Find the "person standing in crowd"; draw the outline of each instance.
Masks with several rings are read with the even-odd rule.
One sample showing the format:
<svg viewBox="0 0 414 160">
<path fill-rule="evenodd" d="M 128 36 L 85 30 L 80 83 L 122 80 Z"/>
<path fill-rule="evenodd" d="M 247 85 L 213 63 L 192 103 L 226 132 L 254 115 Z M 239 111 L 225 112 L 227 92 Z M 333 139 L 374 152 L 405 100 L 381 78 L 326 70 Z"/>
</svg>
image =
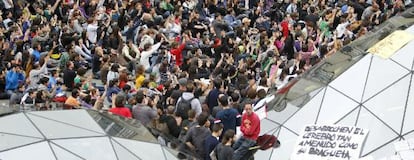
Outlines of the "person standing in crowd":
<svg viewBox="0 0 414 160">
<path fill-rule="evenodd" d="M 219 97 L 218 102 L 219 100 L 220 105 L 222 108 L 222 110 L 217 113 L 215 118 L 218 120 L 224 125 L 223 132 L 225 132 L 230 129 L 234 130 L 234 131 L 236 130 L 236 126 L 240 126 L 240 115 L 236 109 L 232 108 L 229 105 L 229 97 L 226 95 L 222 95 L 224 96 Z"/>
<path fill-rule="evenodd" d="M 235 131 L 230 129 L 225 132 L 224 131 L 223 137 L 221 143 L 218 144 L 215 151 L 216 151 L 216 155 L 218 160 L 233 160 L 233 154 L 234 150 L 232 147 L 235 141 Z"/>
<path fill-rule="evenodd" d="M 191 109 L 195 111 L 196 112 L 196 116 L 199 116 L 202 112 L 201 104 L 199 100 L 199 99 L 194 96 L 194 89 L 195 87 L 192 81 L 188 81 L 186 85 L 186 92 L 183 92 L 181 97 L 178 99 L 176 107 L 176 113 L 182 117 L 184 121 L 185 120 L 188 119 L 188 111 Z"/>
<path fill-rule="evenodd" d="M 221 135 L 223 132 L 223 125 L 219 123 L 215 123 L 217 124 L 213 124 L 212 129 L 212 134 L 206 138 L 204 144 L 205 144 L 206 152 L 207 153 L 205 158 L 203 159 L 207 160 L 210 160 L 210 154 L 216 147 L 219 143 L 219 139 Z"/>
<path fill-rule="evenodd" d="M 248 103 L 247 105 L 246 103 L 245 108 L 244 107 L 245 112 L 242 116 L 242 120 L 240 129 L 243 135 L 243 136 L 239 138 L 233 146 L 234 151 L 233 160 L 249 159 L 249 157 L 245 157 L 246 153 L 247 155 L 250 150 L 248 149 L 256 145 L 256 141 L 259 135 L 260 131 L 260 120 L 256 113 L 253 112 L 253 108 L 252 104 Z"/>
<path fill-rule="evenodd" d="M 132 113 L 134 118 L 140 121 L 143 125 L 147 126 L 150 122 L 158 118 L 157 110 L 154 108 L 152 108 L 147 105 L 148 101 L 146 97 L 143 92 L 144 91 L 138 91 L 135 96 L 136 102 L 137 103 L 132 109 Z"/>
<path fill-rule="evenodd" d="M 196 157 L 201 159 L 206 156 L 207 152 L 207 148 L 205 148 L 204 143 L 205 140 L 211 133 L 209 129 L 210 125 L 210 121 L 208 119 L 209 115 L 206 113 L 201 113 L 197 118 L 197 120 L 198 124 L 189 129 L 185 139 L 185 143 L 192 152 L 193 150 L 196 154 Z"/>
</svg>

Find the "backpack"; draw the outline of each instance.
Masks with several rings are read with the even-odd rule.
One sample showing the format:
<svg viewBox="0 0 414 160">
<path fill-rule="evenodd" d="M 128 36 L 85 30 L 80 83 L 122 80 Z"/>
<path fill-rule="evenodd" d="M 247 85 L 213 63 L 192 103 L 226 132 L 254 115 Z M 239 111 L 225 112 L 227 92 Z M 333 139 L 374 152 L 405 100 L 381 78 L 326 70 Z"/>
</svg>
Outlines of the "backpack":
<svg viewBox="0 0 414 160">
<path fill-rule="evenodd" d="M 176 113 L 181 117 L 183 118 L 181 119 L 188 119 L 188 112 L 191 108 L 191 103 L 194 98 L 195 100 L 195 97 L 192 98 L 188 100 L 184 99 L 182 95 L 181 98 L 181 99 L 177 105 Z"/>
</svg>

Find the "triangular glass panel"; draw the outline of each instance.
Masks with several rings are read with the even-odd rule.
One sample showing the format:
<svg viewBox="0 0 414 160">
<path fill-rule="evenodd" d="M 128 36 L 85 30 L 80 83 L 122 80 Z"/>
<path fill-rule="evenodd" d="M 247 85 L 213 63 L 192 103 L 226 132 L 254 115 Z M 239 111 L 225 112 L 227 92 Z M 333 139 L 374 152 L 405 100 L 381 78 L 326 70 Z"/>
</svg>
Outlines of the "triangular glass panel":
<svg viewBox="0 0 414 160">
<path fill-rule="evenodd" d="M 284 146 L 273 150 L 272 156 L 271 159 L 281 159 L 285 160 L 290 159 L 291 156 L 295 146 L 296 146 L 298 136 L 285 128 L 281 128 L 281 129 L 277 138 L 280 139 L 281 145 Z"/>
<path fill-rule="evenodd" d="M 378 160 L 382 158 L 390 157 L 391 156 L 396 154 L 395 149 L 393 144 L 396 142 L 398 142 L 398 138 L 397 140 L 395 140 L 383 146 L 378 146 L 381 148 L 378 148 L 378 149 L 374 151 L 367 155 L 374 157 L 373 158 L 377 160 Z M 363 156 L 368 156 L 366 155 L 360 155 Z"/>
<path fill-rule="evenodd" d="M 285 109 L 280 112 L 274 111 L 276 110 L 271 110 L 267 112 L 268 116 L 267 115 L 267 119 L 271 119 L 271 120 L 281 124 L 282 123 L 284 122 L 296 112 L 300 109 L 299 108 L 295 106 L 291 105 L 293 104 L 288 103 Z"/>
<path fill-rule="evenodd" d="M 171 152 L 169 151 L 171 150 L 165 147 L 163 147 L 163 152 L 165 155 L 165 159 L 168 160 L 178 160 L 177 156 L 173 156 L 175 155 Z"/>
<path fill-rule="evenodd" d="M 31 112 L 27 114 L 32 114 L 40 116 L 49 119 L 57 121 L 64 123 L 66 123 L 83 128 L 89 129 L 99 133 L 105 134 L 105 133 L 102 129 L 97 123 L 94 123 L 95 121 L 85 110 L 82 109 L 78 110 L 69 110 L 51 111 L 47 111 Z"/>
<path fill-rule="evenodd" d="M 96 138 L 86 138 L 74 139 L 70 139 L 52 140 L 52 142 L 68 150 L 69 150 L 75 154 L 80 156 L 88 160 L 113 160 L 117 159 L 108 137 L 100 137 Z"/>
<path fill-rule="evenodd" d="M 112 143 L 119 160 L 139 160 L 138 156 L 136 155 L 135 155 L 129 151 L 123 146 L 122 146 L 117 142 L 111 139 Z"/>
<path fill-rule="evenodd" d="M 319 124 L 332 124 L 336 122 L 342 117 L 358 106 L 358 103 L 331 88 L 332 87 L 328 87 L 325 94 L 320 111 L 317 122 Z"/>
<path fill-rule="evenodd" d="M 367 110 L 363 107 L 362 106 L 358 119 L 357 126 L 362 128 L 365 129 L 369 129 L 369 132 L 362 151 L 362 155 L 364 155 L 372 151 L 378 147 L 395 138 L 399 136 L 394 132 L 378 119 Z"/>
<path fill-rule="evenodd" d="M 149 132 L 148 128 L 147 128 L 141 124 L 138 120 L 134 119 L 129 119 L 121 118 L 121 116 L 117 116 L 111 115 L 107 113 L 102 113 L 97 111 L 91 110 L 86 110 L 99 126 L 105 130 L 106 134 L 114 137 L 118 137 L 135 140 L 148 142 L 157 143 L 157 141 L 153 135 Z"/>
<path fill-rule="evenodd" d="M 275 123 L 265 118 L 266 119 L 262 119 L 260 122 L 260 133 L 261 133 L 260 135 L 264 133 L 266 133 L 279 127 L 281 125 L 276 123 Z"/>
<path fill-rule="evenodd" d="M 180 152 L 178 152 L 178 151 L 168 147 L 161 147 L 163 148 L 165 152 L 169 152 L 169 155 L 173 157 L 177 157 L 176 159 L 180 159 L 182 158 L 177 158 L 180 156 L 178 156 Z M 167 157 L 169 157 L 168 155 Z"/>
<path fill-rule="evenodd" d="M 0 133 L 0 151 L 12 148 L 29 144 L 42 141 L 44 139 L 39 138 L 23 136 L 14 135 L 2 133 Z"/>
<path fill-rule="evenodd" d="M 37 143 L 30 145 L 3 152 L 0 152 L 0 159 L 5 160 L 56 160 L 52 151 L 49 146 L 47 142 L 39 142 L 41 143 Z"/>
<path fill-rule="evenodd" d="M 371 97 L 390 85 L 394 83 L 405 75 L 409 73 L 409 71 L 394 62 L 389 60 L 385 60 L 375 56 L 373 56 L 371 65 L 366 85 L 365 90 L 363 97 L 363 101 L 364 101 Z"/>
<path fill-rule="evenodd" d="M 0 118 L 0 132 L 15 134 L 20 135 L 30 136 L 34 137 L 43 138 L 43 137 L 40 132 L 36 129 L 30 121 L 23 113 L 18 113 L 20 114 L 16 114 L 5 116 Z"/>
<path fill-rule="evenodd" d="M 413 138 L 414 140 L 414 132 L 409 132 L 411 133 L 408 133 L 404 135 L 403 136 L 405 140 L 414 141 Z"/>
<path fill-rule="evenodd" d="M 383 121 L 393 128 L 395 131 L 399 132 L 401 128 L 403 115 L 404 113 L 407 98 L 408 89 L 409 91 L 410 75 L 407 76 L 372 98 L 363 104 L 366 107 L 378 117 Z"/>
<path fill-rule="evenodd" d="M 270 149 L 264 150 L 259 150 L 261 149 L 257 150 L 257 151 L 254 155 L 254 159 L 268 160 L 272 157 L 271 156 L 273 150 L 271 147 Z"/>
<path fill-rule="evenodd" d="M 361 108 L 357 107 L 355 109 L 343 117 L 337 122 L 336 121 L 335 125 L 348 126 L 354 126 L 356 124 L 356 120 L 358 116 L 359 110 Z"/>
<path fill-rule="evenodd" d="M 371 61 L 372 55 L 368 54 L 365 56 L 355 64 L 347 70 L 337 78 L 329 84 L 329 85 L 345 94 L 356 101 L 360 102 L 362 98 L 363 91 L 367 76 L 369 67 Z"/>
<path fill-rule="evenodd" d="M 51 143 L 50 145 L 52 148 L 58 160 L 82 160 L 85 158 L 82 158 L 78 155 L 76 155 L 72 153 L 71 153 L 67 150 L 61 148 L 61 147 L 54 145 L 56 144 Z"/>
<path fill-rule="evenodd" d="M 410 88 L 410 92 L 409 92 L 407 104 L 405 113 L 403 125 L 402 134 L 406 134 L 406 133 L 414 130 L 414 124 L 413 126 L 414 118 L 414 76 L 412 76 L 411 84 Z"/>
<path fill-rule="evenodd" d="M 321 91 L 305 105 L 284 123 L 284 126 L 292 130 L 297 133 L 299 133 L 304 126 L 304 125 L 309 124 L 314 124 L 320 107 L 321 106 L 321 102 L 325 91 Z"/>
<path fill-rule="evenodd" d="M 52 139 L 60 138 L 81 137 L 100 136 L 104 136 L 104 134 L 99 133 L 89 130 L 75 126 L 73 126 L 59 122 L 43 118 L 35 115 L 27 114 L 27 115 L 43 133 L 47 138 Z M 84 122 L 87 123 L 95 123 L 93 122 Z"/>
<path fill-rule="evenodd" d="M 411 70 L 412 70 L 414 57 L 414 54 L 411 53 L 414 51 L 414 41 L 412 41 L 408 43 L 394 54 L 391 58 L 392 59 L 396 61 L 398 63 Z M 414 32 L 413 30 L 408 29 L 406 30 L 412 33 Z M 410 28 L 414 28 L 413 26 Z"/>
<path fill-rule="evenodd" d="M 137 155 L 142 159 L 146 160 L 149 159 L 165 159 L 164 155 L 162 154 L 162 150 L 161 145 L 153 143 L 149 143 L 137 141 L 114 137 L 113 139 L 119 143 L 123 146 L 127 148 L 136 155 Z"/>
</svg>

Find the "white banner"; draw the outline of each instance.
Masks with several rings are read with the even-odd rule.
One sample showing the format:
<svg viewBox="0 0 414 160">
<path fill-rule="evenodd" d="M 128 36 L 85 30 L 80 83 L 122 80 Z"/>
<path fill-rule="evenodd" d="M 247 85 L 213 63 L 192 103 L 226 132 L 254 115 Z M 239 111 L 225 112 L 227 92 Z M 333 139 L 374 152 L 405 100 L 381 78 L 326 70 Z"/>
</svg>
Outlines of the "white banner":
<svg viewBox="0 0 414 160">
<path fill-rule="evenodd" d="M 296 147 L 292 153 L 291 160 L 342 160 L 359 159 L 362 147 L 366 137 L 368 133 L 368 130 L 357 127 L 351 126 L 322 125 L 308 125 L 304 127 L 301 135 L 299 136 Z"/>
</svg>

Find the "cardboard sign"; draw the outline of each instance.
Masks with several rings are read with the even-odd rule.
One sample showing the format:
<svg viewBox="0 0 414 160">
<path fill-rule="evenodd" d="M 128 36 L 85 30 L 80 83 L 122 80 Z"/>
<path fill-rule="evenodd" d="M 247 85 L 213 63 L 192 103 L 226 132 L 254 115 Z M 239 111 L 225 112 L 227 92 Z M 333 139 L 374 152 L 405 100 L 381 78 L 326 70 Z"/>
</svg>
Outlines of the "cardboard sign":
<svg viewBox="0 0 414 160">
<path fill-rule="evenodd" d="M 366 137 L 368 133 L 368 130 L 357 127 L 351 126 L 322 125 L 308 125 L 305 126 L 301 135 L 299 136 L 296 147 L 292 153 L 291 160 L 340 160 L 359 159 L 362 147 Z"/>
</svg>

